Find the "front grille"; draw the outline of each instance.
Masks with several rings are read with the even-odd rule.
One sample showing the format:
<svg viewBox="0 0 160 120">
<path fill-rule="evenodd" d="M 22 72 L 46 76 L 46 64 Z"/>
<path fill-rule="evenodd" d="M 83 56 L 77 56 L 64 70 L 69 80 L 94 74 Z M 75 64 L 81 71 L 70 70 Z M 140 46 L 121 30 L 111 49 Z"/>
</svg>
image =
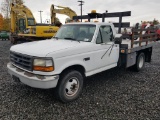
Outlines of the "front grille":
<svg viewBox="0 0 160 120">
<path fill-rule="evenodd" d="M 27 70 L 32 71 L 32 57 L 31 56 L 18 53 L 14 52 L 10 52 L 10 59 L 13 65 L 15 65 L 19 67 Z"/>
</svg>

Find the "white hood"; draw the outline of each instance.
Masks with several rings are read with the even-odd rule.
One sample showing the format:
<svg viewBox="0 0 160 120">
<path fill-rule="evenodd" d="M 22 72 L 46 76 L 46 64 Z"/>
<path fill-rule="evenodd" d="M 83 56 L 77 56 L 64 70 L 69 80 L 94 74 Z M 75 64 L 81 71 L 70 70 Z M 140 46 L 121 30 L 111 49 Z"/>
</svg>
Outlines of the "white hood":
<svg viewBox="0 0 160 120">
<path fill-rule="evenodd" d="M 72 47 L 77 47 L 83 44 L 87 44 L 85 42 L 81 42 L 66 40 L 59 40 L 49 39 L 51 40 L 38 41 L 26 43 L 21 44 L 12 46 L 10 50 L 16 52 L 28 55 L 42 57 L 46 57 L 47 54 L 52 52 L 56 52 L 61 50 L 65 50 Z"/>
</svg>

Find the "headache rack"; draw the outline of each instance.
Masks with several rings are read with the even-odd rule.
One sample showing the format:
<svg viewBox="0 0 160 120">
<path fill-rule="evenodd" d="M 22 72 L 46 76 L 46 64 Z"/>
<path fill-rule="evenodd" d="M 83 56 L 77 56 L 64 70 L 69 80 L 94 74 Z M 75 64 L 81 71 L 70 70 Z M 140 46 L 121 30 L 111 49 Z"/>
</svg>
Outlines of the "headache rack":
<svg viewBox="0 0 160 120">
<path fill-rule="evenodd" d="M 102 18 L 102 22 L 105 22 L 105 18 L 109 18 L 118 17 L 119 18 L 119 22 L 115 23 L 113 23 L 115 27 L 118 27 L 118 33 L 121 33 L 121 28 L 131 27 L 130 26 L 130 22 L 122 22 L 122 18 L 124 17 L 131 16 L 131 11 L 126 11 L 124 12 L 119 12 L 107 13 L 109 12 L 101 13 L 89 13 L 88 15 L 76 16 L 73 17 L 73 20 L 78 21 L 79 19 L 83 20 L 81 19 L 86 19 L 90 22 L 91 19 L 100 18 Z"/>
</svg>

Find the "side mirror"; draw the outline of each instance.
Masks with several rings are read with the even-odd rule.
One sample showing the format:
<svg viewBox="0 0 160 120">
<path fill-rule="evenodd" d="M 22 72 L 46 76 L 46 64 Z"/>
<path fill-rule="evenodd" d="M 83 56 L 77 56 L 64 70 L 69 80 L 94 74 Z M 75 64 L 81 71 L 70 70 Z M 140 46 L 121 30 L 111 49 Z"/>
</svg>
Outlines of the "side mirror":
<svg viewBox="0 0 160 120">
<path fill-rule="evenodd" d="M 122 42 L 122 34 L 116 34 L 114 37 L 114 43 L 117 44 L 121 44 Z"/>
</svg>

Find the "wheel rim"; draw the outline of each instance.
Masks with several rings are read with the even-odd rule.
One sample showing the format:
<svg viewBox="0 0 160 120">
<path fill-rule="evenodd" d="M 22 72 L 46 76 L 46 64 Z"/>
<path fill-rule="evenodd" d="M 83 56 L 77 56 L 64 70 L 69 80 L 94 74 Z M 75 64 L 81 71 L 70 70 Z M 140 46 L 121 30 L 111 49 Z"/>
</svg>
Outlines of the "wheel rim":
<svg viewBox="0 0 160 120">
<path fill-rule="evenodd" d="M 65 92 L 67 96 L 74 96 L 77 92 L 79 88 L 79 82 L 77 78 L 73 77 L 74 78 L 70 78 L 67 82 L 65 88 Z"/>
<path fill-rule="evenodd" d="M 142 56 L 140 56 L 139 63 L 139 68 L 142 68 L 144 63 L 144 57 Z"/>
</svg>

